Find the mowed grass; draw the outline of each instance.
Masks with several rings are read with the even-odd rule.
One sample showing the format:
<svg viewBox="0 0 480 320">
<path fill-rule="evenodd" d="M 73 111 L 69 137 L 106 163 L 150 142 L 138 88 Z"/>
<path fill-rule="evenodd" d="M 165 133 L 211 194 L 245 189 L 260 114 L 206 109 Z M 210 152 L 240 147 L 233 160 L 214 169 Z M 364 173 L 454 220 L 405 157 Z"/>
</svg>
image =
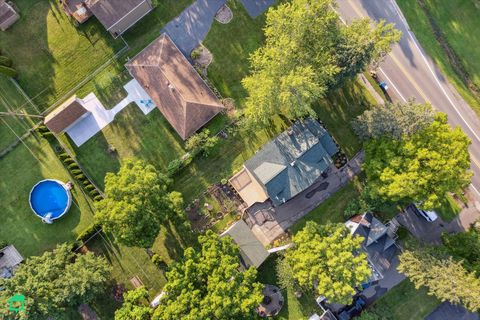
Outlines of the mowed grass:
<svg viewBox="0 0 480 320">
<path fill-rule="evenodd" d="M 104 63 L 125 45 L 120 39 L 114 40 L 96 19 L 92 18 L 77 28 L 64 12 L 59 2 L 54 0 L 18 0 L 14 3 L 19 9 L 21 17 L 7 32 L 0 33 L 0 43 L 3 54 L 12 58 L 15 67 L 18 71 L 18 80 L 26 92 L 43 110 L 69 91 L 79 82 Z"/>
<path fill-rule="evenodd" d="M 390 290 L 372 306 L 373 310 L 380 315 L 382 319 L 403 320 L 422 320 L 440 304 L 440 301 L 434 297 L 427 294 L 427 289 L 421 288 L 417 290 L 411 282 L 407 279 L 402 282 Z"/>
<path fill-rule="evenodd" d="M 14 245 L 24 257 L 41 254 L 44 250 L 51 250 L 59 243 L 72 240 L 92 222 L 93 218 L 92 204 L 85 197 L 78 185 L 72 190 L 73 200 L 69 212 L 51 225 L 44 224 L 31 210 L 29 204 L 29 194 L 32 187 L 42 179 L 57 179 L 65 182 L 73 180 L 63 166 L 46 140 L 32 136 L 25 140 L 25 145 L 20 145 L 7 155 L 0 159 L 0 201 L 2 209 L 0 213 L 0 238 Z"/>
<path fill-rule="evenodd" d="M 480 90 L 480 61 L 478 58 L 480 55 L 480 39 L 477 34 L 478 27 L 480 24 L 480 6 L 477 1 L 465 0 L 450 1 L 434 0 L 425 0 L 429 12 L 441 30 L 450 46 L 459 58 L 468 73 L 470 78 Z M 401 0 L 397 2 L 401 9 L 407 19 L 409 25 L 416 36 L 429 56 L 432 57 L 441 70 L 449 79 L 463 97 L 478 114 L 480 114 L 480 98 L 474 96 L 464 83 L 459 75 L 455 72 L 450 63 L 447 56 L 435 38 L 433 32 L 426 15 L 420 6 L 417 0 Z"/>
</svg>

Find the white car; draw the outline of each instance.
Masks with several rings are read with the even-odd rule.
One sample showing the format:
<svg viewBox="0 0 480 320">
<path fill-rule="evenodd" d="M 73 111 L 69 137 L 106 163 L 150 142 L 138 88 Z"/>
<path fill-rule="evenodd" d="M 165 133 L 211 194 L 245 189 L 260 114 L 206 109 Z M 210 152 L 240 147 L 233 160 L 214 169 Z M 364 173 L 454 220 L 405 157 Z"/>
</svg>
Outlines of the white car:
<svg viewBox="0 0 480 320">
<path fill-rule="evenodd" d="M 416 213 L 423 217 L 423 218 L 429 222 L 432 222 L 438 219 L 438 214 L 434 211 L 427 211 L 419 208 L 415 205 L 412 205 L 412 207 Z"/>
</svg>

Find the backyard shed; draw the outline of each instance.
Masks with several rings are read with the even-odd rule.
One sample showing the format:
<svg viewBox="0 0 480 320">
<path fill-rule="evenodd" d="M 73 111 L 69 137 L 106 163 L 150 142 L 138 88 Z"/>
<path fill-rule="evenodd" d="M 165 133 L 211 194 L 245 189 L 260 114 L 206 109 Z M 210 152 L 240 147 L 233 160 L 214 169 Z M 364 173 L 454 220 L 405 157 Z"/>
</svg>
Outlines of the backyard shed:
<svg viewBox="0 0 480 320">
<path fill-rule="evenodd" d="M 23 258 L 13 245 L 9 245 L 3 248 L 0 248 L 0 278 L 8 278 L 12 276 L 14 270 L 23 260 Z"/>
<path fill-rule="evenodd" d="M 10 4 L 5 0 L 0 0 L 0 30 L 4 31 L 8 29 L 13 23 L 17 21 L 20 17 L 11 4 Z"/>
<path fill-rule="evenodd" d="M 267 251 L 248 226 L 243 220 L 239 220 L 239 221 L 235 223 L 220 236 L 230 236 L 237 245 L 239 246 L 242 260 L 242 264 L 247 268 L 250 266 L 257 268 L 266 260 L 269 255 L 268 251 Z"/>
<path fill-rule="evenodd" d="M 61 105 L 48 114 L 44 119 L 44 123 L 50 131 L 56 134 L 59 134 L 65 131 L 69 128 L 88 115 L 89 111 L 83 106 L 83 101 L 75 96 L 71 97 Z"/>
<path fill-rule="evenodd" d="M 126 66 L 130 73 L 138 82 L 152 99 L 155 104 L 183 140 L 187 139 L 225 108 L 196 71 L 187 59 L 177 47 L 167 34 L 163 34 L 128 62 Z"/>
</svg>

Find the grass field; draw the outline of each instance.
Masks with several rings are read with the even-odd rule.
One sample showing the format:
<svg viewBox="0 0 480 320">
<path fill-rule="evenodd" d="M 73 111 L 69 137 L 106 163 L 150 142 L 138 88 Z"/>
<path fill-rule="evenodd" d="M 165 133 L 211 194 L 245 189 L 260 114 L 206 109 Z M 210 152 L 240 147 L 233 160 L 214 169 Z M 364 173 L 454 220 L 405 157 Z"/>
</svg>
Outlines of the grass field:
<svg viewBox="0 0 480 320">
<path fill-rule="evenodd" d="M 89 225 L 92 221 L 93 216 L 92 205 L 84 196 L 79 185 L 72 190 L 73 201 L 69 213 L 51 225 L 44 224 L 30 209 L 28 199 L 31 188 L 39 181 L 46 178 L 58 179 L 65 182 L 72 179 L 47 142 L 42 138 L 31 136 L 25 141 L 25 145 L 20 145 L 0 160 L 0 202 L 2 203 L 0 231 L 0 238 L 14 244 L 24 257 L 41 254 L 43 251 L 53 249 L 57 243 L 74 240 L 77 234 Z"/>
<path fill-rule="evenodd" d="M 474 30 L 478 30 L 480 23 L 480 6 L 477 1 L 467 0 L 448 1 L 436 0 L 424 0 L 429 13 L 441 30 L 449 45 L 458 57 L 468 74 L 473 83 L 480 89 L 480 61 L 478 58 L 480 55 L 480 39 Z M 480 115 L 480 95 L 475 97 L 452 67 L 447 56 L 435 38 L 428 19 L 417 0 L 401 0 L 397 2 L 408 21 L 409 25 L 424 48 L 429 56 L 433 58 L 436 63 L 474 110 Z"/>
<path fill-rule="evenodd" d="M 427 295 L 427 290 L 424 288 L 417 290 L 409 280 L 405 280 L 390 290 L 373 305 L 372 311 L 378 314 L 382 319 L 395 320 L 422 320 L 440 304 L 440 301 L 434 297 Z"/>
</svg>

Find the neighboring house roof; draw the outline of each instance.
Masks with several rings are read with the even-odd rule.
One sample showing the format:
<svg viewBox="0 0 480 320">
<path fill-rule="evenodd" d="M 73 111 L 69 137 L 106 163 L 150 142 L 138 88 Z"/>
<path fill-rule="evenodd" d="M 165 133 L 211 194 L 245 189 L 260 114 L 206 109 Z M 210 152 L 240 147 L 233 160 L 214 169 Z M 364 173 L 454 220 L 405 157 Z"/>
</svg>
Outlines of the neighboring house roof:
<svg viewBox="0 0 480 320">
<path fill-rule="evenodd" d="M 325 310 L 321 316 L 317 314 L 316 313 L 309 317 L 309 320 L 337 320 L 337 319 L 334 315 L 330 310 Z"/>
<path fill-rule="evenodd" d="M 165 34 L 164 33 L 125 65 L 134 78 L 139 82 L 168 121 L 184 141 L 203 126 L 224 108 L 221 103 L 170 38 Z"/>
<path fill-rule="evenodd" d="M 318 121 L 309 118 L 304 120 L 299 120 L 290 128 L 263 146 L 252 158 L 245 162 L 244 166 L 263 188 L 275 206 L 282 204 L 312 185 L 329 166 L 332 162 L 332 156 L 338 151 L 338 147 L 330 136 Z"/>
<path fill-rule="evenodd" d="M 127 19 L 128 15 L 133 12 L 136 8 L 145 3 L 149 1 L 146 0 L 86 0 L 85 2 L 90 11 L 94 14 L 97 18 L 108 31 L 123 20 L 123 19 Z M 148 3 L 150 10 L 152 9 L 149 3 Z"/>
<path fill-rule="evenodd" d="M 82 23 L 86 21 L 92 15 L 91 11 L 87 8 L 85 4 L 85 0 L 63 0 L 62 3 L 64 7 L 68 14 L 70 14 L 74 19 L 80 23 Z"/>
<path fill-rule="evenodd" d="M 349 219 L 345 224 L 349 229 L 352 235 L 357 235 L 363 237 L 362 250 L 367 254 L 369 262 L 373 269 L 373 273 L 370 282 L 383 278 L 384 272 L 388 270 L 394 257 L 397 252 L 397 248 L 395 245 L 395 240 L 388 233 L 388 227 L 370 213 L 366 213 L 362 215 L 357 215 Z"/>
<path fill-rule="evenodd" d="M 261 243 L 255 236 L 251 230 L 248 226 L 243 220 L 239 220 L 239 221 L 235 223 L 221 235 L 222 237 L 227 235 L 231 237 L 235 243 L 239 246 L 240 250 L 241 256 L 246 265 L 246 267 L 253 266 L 257 268 L 266 260 L 269 255 L 268 251 L 264 247 Z"/>
<path fill-rule="evenodd" d="M 83 106 L 83 102 L 74 95 L 61 105 L 55 109 L 45 117 L 44 122 L 48 129 L 53 132 L 57 134 L 61 133 L 89 111 Z"/>
<path fill-rule="evenodd" d="M 19 16 L 15 9 L 4 0 L 0 0 L 0 28 L 3 32 L 17 20 L 19 19 Z"/>
<path fill-rule="evenodd" d="M 23 260 L 23 258 L 13 245 L 9 245 L 3 248 L 0 248 L 0 278 L 9 278 L 13 275 L 13 271 Z"/>
</svg>

